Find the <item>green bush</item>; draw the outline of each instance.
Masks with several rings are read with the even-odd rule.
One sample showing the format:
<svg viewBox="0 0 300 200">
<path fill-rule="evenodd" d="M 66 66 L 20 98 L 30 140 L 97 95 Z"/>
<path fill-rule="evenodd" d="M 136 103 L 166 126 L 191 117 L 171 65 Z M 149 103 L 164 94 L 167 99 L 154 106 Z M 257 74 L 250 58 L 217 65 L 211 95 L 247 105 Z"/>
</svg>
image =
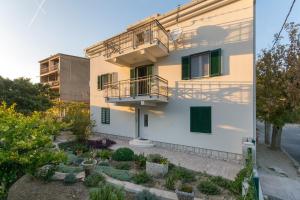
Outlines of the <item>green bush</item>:
<svg viewBox="0 0 300 200">
<path fill-rule="evenodd" d="M 109 166 L 111 165 L 107 162 L 101 162 L 97 165 L 102 166 Z"/>
<path fill-rule="evenodd" d="M 179 189 L 180 191 L 188 193 L 192 193 L 193 191 L 193 187 L 185 184 L 182 184 Z"/>
<path fill-rule="evenodd" d="M 93 173 L 86 177 L 84 181 L 84 185 L 88 187 L 94 187 L 98 186 L 99 182 L 103 182 L 105 181 L 105 177 L 99 173 L 93 172 Z"/>
<path fill-rule="evenodd" d="M 166 179 L 165 183 L 165 187 L 170 190 L 175 190 L 176 178 L 173 176 L 168 176 Z"/>
<path fill-rule="evenodd" d="M 147 158 L 143 155 L 145 154 L 141 154 L 137 155 L 134 155 L 134 159 L 135 163 L 138 167 L 138 168 L 143 169 L 145 169 L 146 165 Z"/>
<path fill-rule="evenodd" d="M 159 199 L 156 195 L 151 193 L 147 190 L 143 190 L 143 191 L 138 193 L 135 198 L 135 200 L 159 200 Z"/>
<path fill-rule="evenodd" d="M 70 151 L 74 153 L 72 154 L 83 153 L 88 152 L 89 150 L 88 146 L 84 143 L 81 143 L 77 141 L 71 141 L 69 142 L 65 142 L 58 144 L 59 148 L 65 151 Z"/>
<path fill-rule="evenodd" d="M 112 155 L 112 159 L 118 161 L 132 161 L 134 156 L 134 152 L 131 149 L 127 148 L 120 148 L 116 150 Z"/>
<path fill-rule="evenodd" d="M 130 163 L 124 162 L 120 162 L 122 163 L 117 163 L 115 166 L 116 169 L 124 170 L 128 170 L 132 168 L 131 167 Z"/>
<path fill-rule="evenodd" d="M 232 181 L 226 179 L 220 176 L 215 176 L 217 177 L 210 177 L 209 180 L 215 184 L 226 189 L 229 189 L 229 191 L 232 184 Z"/>
<path fill-rule="evenodd" d="M 111 157 L 113 153 L 112 151 L 104 149 L 105 150 L 101 150 L 97 152 L 96 157 L 98 157 L 102 159 L 103 160 L 107 160 L 105 159 L 109 160 Z"/>
<path fill-rule="evenodd" d="M 169 159 L 165 158 L 159 154 L 149 154 L 147 157 L 147 161 L 160 164 L 168 164 L 168 160 Z"/>
<path fill-rule="evenodd" d="M 70 173 L 66 175 L 64 179 L 64 183 L 68 185 L 70 185 L 76 183 L 77 180 L 75 174 L 71 173 Z"/>
<path fill-rule="evenodd" d="M 220 194 L 220 190 L 215 184 L 210 181 L 201 181 L 198 185 L 197 187 L 200 192 L 204 194 L 211 195 L 216 195 Z"/>
<path fill-rule="evenodd" d="M 52 140 L 53 136 L 59 133 L 62 127 L 63 129 L 63 124 L 42 113 L 33 113 L 30 115 L 24 115 L 17 112 L 16 113 L 15 106 L 7 107 L 5 103 L 0 103 L 0 156 L 1 160 L 0 165 L 0 178 L 1 192 L 5 193 L 14 182 L 26 173 L 34 175 L 37 169 L 47 164 L 53 164 L 55 165 L 66 160 L 65 154 L 63 152 L 54 150 Z"/>
<path fill-rule="evenodd" d="M 125 193 L 123 189 L 121 188 L 116 187 L 111 185 L 105 184 L 103 186 L 102 184 L 99 188 L 95 188 L 90 191 L 90 195 L 89 200 L 125 200 Z"/>
<path fill-rule="evenodd" d="M 110 166 L 97 166 L 96 169 L 96 171 L 105 173 L 107 175 L 113 178 L 123 181 L 131 181 L 133 176 L 128 170 L 119 170 L 114 168 Z"/>
<path fill-rule="evenodd" d="M 46 165 L 40 168 L 36 171 L 35 176 L 37 178 L 44 181 L 50 181 L 52 176 L 55 174 L 56 167 L 53 165 L 47 164 L 49 165 Z"/>
<path fill-rule="evenodd" d="M 144 171 L 142 172 L 141 172 L 137 174 L 134 175 L 133 179 L 134 183 L 139 184 L 144 184 L 150 182 L 152 180 L 151 176 L 150 176 Z"/>
<path fill-rule="evenodd" d="M 81 166 L 68 166 L 63 164 L 59 164 L 56 170 L 59 172 L 64 173 L 78 173 L 83 171 L 83 167 Z"/>
<path fill-rule="evenodd" d="M 91 129 L 94 125 L 94 120 L 93 122 L 90 118 L 90 114 L 89 107 L 85 104 L 83 103 L 74 102 L 70 103 L 67 103 L 66 108 L 66 114 L 64 118 L 63 119 L 64 122 L 71 124 L 70 128 L 73 133 L 76 137 L 78 141 L 83 142 L 87 140 L 91 133 Z"/>
<path fill-rule="evenodd" d="M 192 182 L 196 180 L 195 176 L 196 176 L 195 172 L 192 171 L 182 167 L 176 167 L 176 166 L 168 173 L 172 176 L 178 180 L 180 180 L 184 183 Z"/>
</svg>

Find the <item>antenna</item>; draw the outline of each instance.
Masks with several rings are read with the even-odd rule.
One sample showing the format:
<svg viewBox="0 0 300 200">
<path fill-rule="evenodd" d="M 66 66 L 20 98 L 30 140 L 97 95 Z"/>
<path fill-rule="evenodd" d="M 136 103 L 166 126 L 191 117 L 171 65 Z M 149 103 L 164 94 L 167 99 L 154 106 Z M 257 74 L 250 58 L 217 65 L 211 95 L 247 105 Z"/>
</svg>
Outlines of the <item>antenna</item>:
<svg viewBox="0 0 300 200">
<path fill-rule="evenodd" d="M 179 21 L 180 3 L 177 7 L 177 13 L 176 18 L 177 28 L 173 29 L 170 33 L 170 36 L 173 42 L 177 42 L 180 38 L 182 36 L 182 32 L 183 32 L 181 27 L 179 27 Z"/>
</svg>

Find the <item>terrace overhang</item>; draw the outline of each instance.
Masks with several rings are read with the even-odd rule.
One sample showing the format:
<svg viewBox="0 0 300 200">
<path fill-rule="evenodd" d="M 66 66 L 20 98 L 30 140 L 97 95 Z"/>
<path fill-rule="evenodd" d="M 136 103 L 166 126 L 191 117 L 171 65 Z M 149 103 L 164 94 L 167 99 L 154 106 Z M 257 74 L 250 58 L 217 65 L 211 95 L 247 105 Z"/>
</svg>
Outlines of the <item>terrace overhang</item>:
<svg viewBox="0 0 300 200">
<path fill-rule="evenodd" d="M 156 63 L 157 59 L 169 55 L 169 34 L 164 28 L 156 19 L 152 21 L 147 23 L 130 30 L 107 40 L 103 42 L 104 48 L 104 56 L 106 61 L 111 63 L 129 67 L 135 64 L 149 61 L 147 62 Z"/>
</svg>

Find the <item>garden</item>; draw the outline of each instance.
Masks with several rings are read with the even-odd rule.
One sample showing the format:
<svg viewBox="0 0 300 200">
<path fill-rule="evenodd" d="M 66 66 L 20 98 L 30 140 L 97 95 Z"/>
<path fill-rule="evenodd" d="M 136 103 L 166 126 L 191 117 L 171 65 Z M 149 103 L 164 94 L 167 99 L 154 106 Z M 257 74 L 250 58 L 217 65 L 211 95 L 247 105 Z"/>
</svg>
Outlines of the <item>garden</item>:
<svg viewBox="0 0 300 200">
<path fill-rule="evenodd" d="M 242 184 L 248 177 L 249 187 L 248 192 L 244 199 L 255 199 L 253 195 L 254 187 L 251 180 L 252 170 L 252 159 L 248 158 L 247 166 L 239 172 L 235 180 L 231 181 L 220 177 L 211 176 L 205 173 L 197 172 L 170 163 L 168 159 L 158 154 L 143 155 L 134 153 L 130 148 L 119 148 L 114 151 L 109 148 L 116 143 L 108 138 L 90 140 L 93 122 L 89 120 L 89 112 L 80 105 L 74 104 L 68 106 L 67 115 L 62 118 L 54 117 L 58 112 L 52 109 L 44 113 L 35 113 L 29 116 L 18 113 L 11 107 L 4 105 L 0 107 L 0 129 L 2 133 L 0 146 L 1 150 L 0 159 L 1 198 L 5 199 L 10 188 L 15 182 L 26 174 L 30 176 L 30 180 L 38 180 L 42 186 L 54 184 L 63 187 L 73 186 L 85 188 L 88 192 L 87 198 L 91 200 L 159 199 L 158 195 L 149 192 L 150 188 L 156 188 L 160 190 L 173 192 L 179 200 L 187 200 L 196 198 L 207 199 L 242 199 Z M 146 190 L 135 193 L 126 191 L 126 188 L 111 184 L 111 180 L 117 180 L 143 186 Z M 75 141 L 62 142 L 57 145 L 53 143 L 61 130 L 71 130 L 76 137 Z"/>
</svg>

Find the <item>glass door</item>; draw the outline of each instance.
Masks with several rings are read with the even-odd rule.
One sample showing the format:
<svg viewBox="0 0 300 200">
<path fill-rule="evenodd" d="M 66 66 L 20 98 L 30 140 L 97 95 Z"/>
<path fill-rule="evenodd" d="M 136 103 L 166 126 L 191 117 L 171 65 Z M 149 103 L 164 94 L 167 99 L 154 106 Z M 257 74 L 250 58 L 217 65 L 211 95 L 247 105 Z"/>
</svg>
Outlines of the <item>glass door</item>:
<svg viewBox="0 0 300 200">
<path fill-rule="evenodd" d="M 130 95 L 133 96 L 144 96 L 150 93 L 151 81 L 150 77 L 153 75 L 153 65 L 143 65 L 145 66 L 141 66 L 131 69 L 130 74 L 131 83 L 130 84 Z"/>
</svg>

